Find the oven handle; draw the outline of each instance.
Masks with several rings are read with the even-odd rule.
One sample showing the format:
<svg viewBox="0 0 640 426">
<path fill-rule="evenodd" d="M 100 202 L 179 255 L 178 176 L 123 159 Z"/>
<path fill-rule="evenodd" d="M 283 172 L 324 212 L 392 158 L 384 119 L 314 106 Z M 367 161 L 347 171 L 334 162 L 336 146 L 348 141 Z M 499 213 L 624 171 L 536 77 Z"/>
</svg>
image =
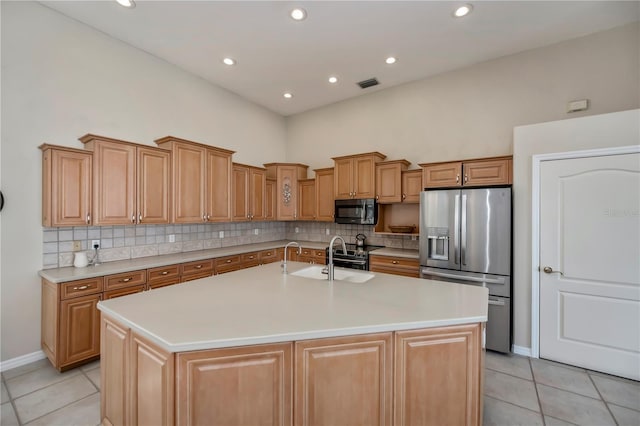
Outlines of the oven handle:
<svg viewBox="0 0 640 426">
<path fill-rule="evenodd" d="M 504 277 L 496 278 L 495 279 L 491 278 L 481 278 L 466 276 L 462 276 L 432 271 L 427 272 L 423 270 L 423 273 L 427 275 L 431 275 L 444 278 L 448 278 L 466 281 L 470 281 L 475 282 L 493 284 L 505 284 L 505 280 Z"/>
</svg>

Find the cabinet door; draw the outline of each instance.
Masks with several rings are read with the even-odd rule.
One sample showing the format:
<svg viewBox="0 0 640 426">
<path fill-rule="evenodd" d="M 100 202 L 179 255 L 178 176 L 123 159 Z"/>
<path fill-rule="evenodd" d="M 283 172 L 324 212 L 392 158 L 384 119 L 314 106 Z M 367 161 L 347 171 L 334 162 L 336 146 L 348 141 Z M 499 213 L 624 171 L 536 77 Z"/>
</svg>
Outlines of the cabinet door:
<svg viewBox="0 0 640 426">
<path fill-rule="evenodd" d="M 423 180 L 424 186 L 428 188 L 447 187 L 462 186 L 462 178 L 461 174 L 462 170 L 462 162 L 453 162 L 451 163 L 443 163 L 423 166 Z"/>
<path fill-rule="evenodd" d="M 207 158 L 206 205 L 207 221 L 218 222 L 231 221 L 231 186 L 232 166 L 230 154 L 213 150 L 207 150 Z"/>
<path fill-rule="evenodd" d="M 316 214 L 316 184 L 315 179 L 299 180 L 298 187 L 298 213 L 297 220 L 315 220 Z"/>
<path fill-rule="evenodd" d="M 173 171 L 173 221 L 176 223 L 191 223 L 202 222 L 205 215 L 205 193 L 206 149 L 192 145 L 179 143 L 175 143 L 172 151 Z"/>
<path fill-rule="evenodd" d="M 322 171 L 316 171 L 316 220 L 321 221 L 334 222 L 334 210 L 335 206 L 334 195 L 334 174 L 333 169 Z"/>
<path fill-rule="evenodd" d="M 275 192 L 276 184 L 276 179 L 266 179 L 265 190 L 265 220 L 272 221 L 276 219 L 276 190 Z"/>
<path fill-rule="evenodd" d="M 501 185 L 506 185 L 511 183 L 511 159 L 495 159 L 497 160 L 466 162 L 463 163 L 464 186 L 470 186 Z"/>
<path fill-rule="evenodd" d="M 178 353 L 176 359 L 177 371 L 176 424 L 185 425 L 286 425 L 292 424 L 292 343 L 284 343 L 237 348 L 199 351 Z"/>
<path fill-rule="evenodd" d="M 92 183 L 92 153 L 67 152 L 63 150 L 49 149 L 43 153 L 43 226 L 55 227 L 60 226 L 80 226 L 90 224 Z"/>
<path fill-rule="evenodd" d="M 419 203 L 420 199 L 420 193 L 423 189 L 422 178 L 422 174 L 423 174 L 421 170 L 402 171 L 402 201 L 408 203 Z"/>
<path fill-rule="evenodd" d="M 395 424 L 402 425 L 406 424 L 435 425 L 449 424 L 462 425 L 481 425 L 481 376 L 482 371 L 481 328 L 479 324 L 395 332 Z"/>
<path fill-rule="evenodd" d="M 295 343 L 295 353 L 294 388 L 295 424 L 300 425 L 390 425 L 392 418 L 392 375 L 393 365 L 391 332 L 358 336 L 300 341 Z"/>
<path fill-rule="evenodd" d="M 233 193 L 233 198 L 232 221 L 245 221 L 249 220 L 249 169 L 243 166 L 233 165 L 232 172 L 233 177 L 232 181 Z"/>
<path fill-rule="evenodd" d="M 348 199 L 353 198 L 353 159 L 341 159 L 339 160 L 335 160 L 334 175 L 334 199 Z"/>
<path fill-rule="evenodd" d="M 169 223 L 169 205 L 170 201 L 169 197 L 170 179 L 170 152 L 158 149 L 137 147 L 137 181 L 138 185 L 137 196 L 138 223 L 149 224 L 154 224 Z"/>
<path fill-rule="evenodd" d="M 60 301 L 60 352 L 59 363 L 60 367 L 78 362 L 96 356 L 100 355 L 100 313 L 97 308 L 97 304 L 101 299 L 101 294 L 97 294 Z"/>
<path fill-rule="evenodd" d="M 353 160 L 354 164 L 354 179 L 353 190 L 356 198 L 375 198 L 375 162 L 373 156 L 364 156 L 362 157 L 357 157 Z"/>
<path fill-rule="evenodd" d="M 258 221 L 265 220 L 266 216 L 266 202 L 265 198 L 266 190 L 266 172 L 261 169 L 250 169 L 250 201 L 251 205 L 250 212 L 250 219 Z"/>
<path fill-rule="evenodd" d="M 129 368 L 130 360 L 130 330 L 125 328 L 104 314 L 102 319 L 101 332 L 101 344 L 106 350 L 102 353 L 100 362 L 101 370 L 101 424 L 110 425 L 125 425 L 130 424 L 129 418 L 130 392 Z"/>
<path fill-rule="evenodd" d="M 122 143 L 117 143 L 102 141 L 96 141 L 93 155 L 94 167 L 94 195 L 93 204 L 94 210 L 93 224 L 98 225 L 127 224 L 135 223 L 136 219 L 136 187 L 135 182 L 136 150 L 135 146 Z"/>
<path fill-rule="evenodd" d="M 402 192 L 401 165 L 396 163 L 397 164 L 384 164 L 375 166 L 376 174 L 376 186 L 376 199 L 380 204 L 393 203 L 397 203 L 402 201 Z"/>
</svg>

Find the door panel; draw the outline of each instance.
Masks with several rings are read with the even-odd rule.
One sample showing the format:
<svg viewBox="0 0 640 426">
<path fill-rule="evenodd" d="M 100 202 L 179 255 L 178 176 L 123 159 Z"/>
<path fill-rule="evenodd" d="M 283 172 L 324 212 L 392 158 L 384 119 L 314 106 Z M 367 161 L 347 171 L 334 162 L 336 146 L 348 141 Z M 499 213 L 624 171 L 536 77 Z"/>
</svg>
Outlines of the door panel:
<svg viewBox="0 0 640 426">
<path fill-rule="evenodd" d="M 552 268 L 540 274 L 540 356 L 546 358 L 640 380 L 640 248 L 640 154 L 628 154 L 541 162 L 540 172 L 540 269 Z"/>
<path fill-rule="evenodd" d="M 426 191 L 421 193 L 420 216 L 420 240 L 428 242 L 428 250 L 420 250 L 420 264 L 435 267 L 451 269 L 460 269 L 460 252 L 456 249 L 459 238 L 460 225 L 456 213 L 456 203 L 460 203 L 460 190 L 444 190 L 440 191 Z"/>
<path fill-rule="evenodd" d="M 138 177 L 138 217 L 139 223 L 148 224 L 152 224 L 169 223 L 169 197 L 170 175 L 170 152 L 162 150 L 138 147 L 138 165 L 137 169 Z"/>
<path fill-rule="evenodd" d="M 511 188 L 487 188 L 481 189 L 461 190 L 461 232 L 460 253 L 461 269 L 466 271 L 502 275 L 510 275 L 511 251 Z"/>
</svg>

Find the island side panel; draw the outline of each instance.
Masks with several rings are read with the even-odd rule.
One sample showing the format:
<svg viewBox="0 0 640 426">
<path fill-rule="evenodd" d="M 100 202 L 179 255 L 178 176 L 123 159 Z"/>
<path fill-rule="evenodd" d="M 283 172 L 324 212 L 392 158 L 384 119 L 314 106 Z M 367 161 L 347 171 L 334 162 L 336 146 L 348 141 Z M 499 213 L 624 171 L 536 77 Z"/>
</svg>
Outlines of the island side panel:
<svg viewBox="0 0 640 426">
<path fill-rule="evenodd" d="M 392 421 L 392 381 L 393 367 L 392 332 L 301 341 L 295 342 L 295 425 L 329 425 L 347 424 L 390 425 Z"/>
<path fill-rule="evenodd" d="M 130 330 L 114 321 L 103 313 L 101 324 L 101 413 L 102 425 L 124 425 L 128 424 L 127 402 L 129 398 L 129 385 Z"/>
<path fill-rule="evenodd" d="M 395 377 L 394 404 L 396 425 L 408 425 L 412 424 L 429 425 L 455 424 L 460 425 L 480 425 L 482 421 L 481 414 L 481 393 L 483 360 L 482 339 L 482 324 L 452 326 L 418 330 L 395 332 Z"/>
<path fill-rule="evenodd" d="M 293 352 L 293 343 L 284 343 L 178 353 L 176 357 L 177 379 L 177 402 L 176 415 L 177 423 L 181 425 L 269 425 L 288 426 L 292 424 Z"/>
</svg>

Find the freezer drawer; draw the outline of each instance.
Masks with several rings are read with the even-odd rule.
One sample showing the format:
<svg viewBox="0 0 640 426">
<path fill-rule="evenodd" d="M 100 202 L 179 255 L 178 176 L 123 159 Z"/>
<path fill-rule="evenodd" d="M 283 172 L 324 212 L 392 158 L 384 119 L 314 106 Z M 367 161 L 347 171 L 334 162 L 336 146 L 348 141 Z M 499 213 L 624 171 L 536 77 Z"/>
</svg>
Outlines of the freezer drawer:
<svg viewBox="0 0 640 426">
<path fill-rule="evenodd" d="M 463 284 L 482 286 L 488 288 L 490 296 L 511 297 L 511 276 L 494 275 L 477 273 L 464 272 L 437 268 L 423 267 L 419 270 L 421 278 L 458 283 Z"/>
<path fill-rule="evenodd" d="M 486 349 L 506 353 L 511 352 L 511 317 L 510 298 L 506 298 L 493 296 L 489 296 L 488 315 L 488 319 L 486 329 Z"/>
</svg>

